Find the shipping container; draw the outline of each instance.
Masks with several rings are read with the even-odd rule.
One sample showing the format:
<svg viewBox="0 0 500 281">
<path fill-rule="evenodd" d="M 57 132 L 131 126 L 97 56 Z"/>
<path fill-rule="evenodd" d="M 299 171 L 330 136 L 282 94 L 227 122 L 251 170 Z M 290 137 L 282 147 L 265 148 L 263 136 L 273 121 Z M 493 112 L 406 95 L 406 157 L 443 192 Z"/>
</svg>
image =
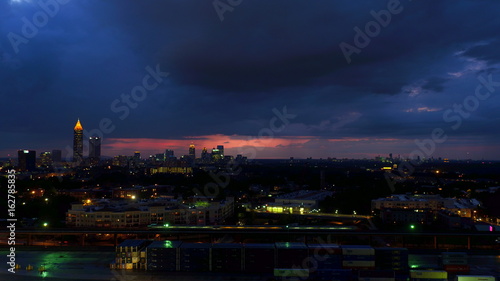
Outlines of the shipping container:
<svg viewBox="0 0 500 281">
<path fill-rule="evenodd" d="M 467 253 L 463 252 L 442 252 L 442 258 L 448 258 L 452 259 L 457 258 L 466 258 L 468 257 Z"/>
<path fill-rule="evenodd" d="M 292 268 L 302 266 L 302 264 L 308 257 L 308 249 L 305 243 L 291 242 L 278 242 L 274 244 L 276 247 L 275 264 L 277 268 Z"/>
<path fill-rule="evenodd" d="M 309 258 L 313 260 L 316 264 L 318 269 L 340 269 L 342 266 L 342 251 L 339 245 L 333 244 L 307 244 L 308 250 Z"/>
<path fill-rule="evenodd" d="M 218 243 L 212 244 L 211 253 L 211 259 L 212 271 L 219 272 L 241 272 L 243 268 L 242 266 L 243 262 L 242 253 L 243 247 L 241 244 L 233 243 Z"/>
<path fill-rule="evenodd" d="M 342 255 L 342 250 L 340 246 L 336 244 L 328 244 L 310 243 L 312 244 L 307 244 L 307 246 L 309 250 L 309 254 L 311 257 L 315 255 L 319 256 L 332 255 Z"/>
<path fill-rule="evenodd" d="M 345 259 L 342 263 L 342 266 L 345 268 L 365 268 L 370 269 L 375 268 L 375 261 L 345 261 Z"/>
<path fill-rule="evenodd" d="M 394 278 L 395 276 L 395 272 L 392 270 L 360 270 L 358 273 L 358 278 L 367 278 L 371 277 L 384 278 Z"/>
<path fill-rule="evenodd" d="M 146 254 L 147 256 L 145 260 L 147 264 L 147 270 L 179 271 L 179 248 L 182 243 L 181 241 L 174 241 L 166 240 L 164 241 L 155 241 L 149 245 L 146 249 Z"/>
<path fill-rule="evenodd" d="M 429 270 L 411 270 L 410 273 L 410 277 L 412 280 L 415 279 L 447 279 L 449 274 L 445 271 Z"/>
<path fill-rule="evenodd" d="M 275 268 L 274 271 L 274 276 L 277 277 L 294 277 L 305 278 L 309 277 L 309 270 L 307 269 L 291 269 Z"/>
<path fill-rule="evenodd" d="M 186 271 L 199 272 L 210 271 L 211 265 L 210 255 L 211 249 L 211 244 L 205 243 L 182 243 L 180 247 L 180 271 Z"/>
<path fill-rule="evenodd" d="M 375 255 L 375 251 L 373 247 L 365 245 L 347 245 L 345 246 L 341 246 L 343 255 Z"/>
<path fill-rule="evenodd" d="M 445 265 L 467 265 L 468 263 L 468 259 L 459 259 L 456 258 L 452 259 L 442 259 L 442 264 Z"/>
<path fill-rule="evenodd" d="M 244 271 L 248 272 L 263 273 L 272 273 L 275 267 L 275 244 L 267 243 L 262 244 L 244 244 L 243 247 L 244 256 L 243 254 L 244 267 Z"/>
<path fill-rule="evenodd" d="M 310 276 L 311 276 L 313 280 L 330 281 L 348 281 L 353 280 L 353 274 L 351 269 L 316 269 L 318 270 L 310 271 Z"/>
<path fill-rule="evenodd" d="M 469 275 L 458 275 L 455 277 L 455 281 L 496 281 L 495 278 L 496 277 L 491 276 Z"/>
<path fill-rule="evenodd" d="M 148 244 L 152 242 L 153 241 L 147 240 L 129 239 L 124 241 L 116 247 L 116 252 L 138 252 L 142 249 L 146 247 Z"/>
<path fill-rule="evenodd" d="M 468 265 L 443 265 L 443 267 L 446 272 L 455 273 L 468 273 L 470 270 L 470 266 Z"/>
<path fill-rule="evenodd" d="M 387 247 L 383 248 L 375 248 L 375 257 L 376 265 L 377 269 L 404 270 L 408 270 L 408 249 L 404 248 L 390 248 Z"/>
<path fill-rule="evenodd" d="M 408 249 L 406 248 L 395 248 L 387 247 L 384 247 L 380 248 L 375 248 L 375 253 L 377 256 L 382 255 L 394 256 L 403 255 L 408 255 Z"/>
<path fill-rule="evenodd" d="M 394 277 L 358 277 L 357 281 L 396 281 L 396 278 Z"/>
<path fill-rule="evenodd" d="M 375 261 L 375 256 L 373 255 L 343 255 L 342 259 L 345 261 Z"/>
</svg>

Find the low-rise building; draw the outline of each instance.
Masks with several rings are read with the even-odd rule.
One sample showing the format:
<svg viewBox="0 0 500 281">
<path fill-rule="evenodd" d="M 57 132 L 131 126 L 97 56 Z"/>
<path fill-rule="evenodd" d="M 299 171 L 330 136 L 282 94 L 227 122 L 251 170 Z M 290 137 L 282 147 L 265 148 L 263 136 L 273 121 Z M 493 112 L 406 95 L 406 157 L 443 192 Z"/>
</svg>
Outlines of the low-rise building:
<svg viewBox="0 0 500 281">
<path fill-rule="evenodd" d="M 223 200 L 212 200 L 209 202 L 204 202 L 198 201 L 186 204 L 182 202 L 182 199 L 164 198 L 160 198 L 151 200 L 131 200 L 119 199 L 109 200 L 105 199 L 97 200 L 89 200 L 84 203 L 74 203 L 66 215 L 66 222 L 69 227 L 82 227 L 91 228 L 95 227 L 118 228 L 144 227 L 151 224 L 190 225 L 207 225 L 220 224 L 233 215 L 234 211 L 234 200 L 231 196 Z"/>
<path fill-rule="evenodd" d="M 320 191 L 314 190 L 301 190 L 298 191 L 280 195 L 274 199 L 274 202 L 270 202 L 266 204 L 266 211 L 274 213 L 282 213 L 301 214 L 308 213 L 317 208 L 318 208 L 319 201 L 324 200 L 328 196 L 332 196 L 334 192 L 321 190 Z"/>
</svg>

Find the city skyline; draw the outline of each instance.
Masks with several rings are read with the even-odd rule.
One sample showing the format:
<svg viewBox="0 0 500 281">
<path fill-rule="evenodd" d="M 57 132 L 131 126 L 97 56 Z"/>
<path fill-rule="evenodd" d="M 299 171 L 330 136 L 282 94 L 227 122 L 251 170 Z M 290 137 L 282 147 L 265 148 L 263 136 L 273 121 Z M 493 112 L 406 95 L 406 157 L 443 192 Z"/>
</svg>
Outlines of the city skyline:
<svg viewBox="0 0 500 281">
<path fill-rule="evenodd" d="M 87 137 L 88 131 L 83 127 L 79 117 L 73 129 L 73 148 L 66 146 L 66 150 L 57 148 L 52 149 L 48 148 L 38 150 L 30 148 L 28 149 L 38 152 L 48 152 L 60 149 L 63 155 L 66 151 L 65 161 L 72 162 L 80 162 L 84 159 L 89 158 L 100 159 L 101 155 L 107 157 L 111 157 L 121 155 L 132 155 L 137 152 L 142 152 L 143 157 L 153 156 L 159 153 L 172 154 L 176 157 L 195 155 L 195 158 L 203 158 L 203 151 L 210 150 L 209 154 L 215 150 L 217 154 L 222 150 L 221 155 L 237 156 L 236 155 L 250 156 L 258 154 L 261 151 L 270 149 L 267 145 L 271 144 L 276 141 L 281 142 L 285 141 L 294 144 L 298 144 L 303 143 L 305 138 L 278 138 L 231 136 L 225 136 L 221 135 L 213 136 L 204 136 L 187 138 L 180 140 L 146 139 L 141 138 L 133 139 L 108 139 L 112 143 L 102 145 L 103 138 L 94 135 Z M 419 153 L 411 153 L 408 155 L 390 152 L 386 153 L 354 153 L 342 155 L 328 155 L 320 154 L 324 150 L 319 149 L 320 152 L 319 156 L 310 156 L 298 157 L 293 154 L 287 156 L 279 155 L 275 157 L 254 157 L 254 159 L 282 159 L 295 158 L 299 159 L 312 158 L 336 158 L 367 159 L 379 157 L 390 158 L 394 155 L 395 159 L 445 159 L 468 160 L 466 159 L 478 160 L 498 160 L 500 159 L 488 158 L 474 159 L 469 152 L 463 157 L 452 158 L 445 155 L 431 154 L 426 154 L 427 149 L 430 149 L 429 142 L 422 141 L 414 151 L 419 151 Z M 369 141 L 368 139 L 346 139 L 344 140 L 338 140 L 335 142 Z M 197 156 L 195 152 L 197 146 L 204 149 Z M 101 154 L 101 146 L 105 147 L 109 153 Z M 12 158 L 15 153 L 12 153 L 3 158 Z M 24 150 L 29 148 L 17 149 L 17 153 Z M 226 145 L 216 144 L 218 140 Z M 224 153 L 224 149 L 228 149 L 229 153 Z M 399 142 L 396 140 L 384 140 L 389 141 Z M 192 140 L 197 140 L 196 145 Z M 231 146 L 236 143 L 238 146 Z"/>
<path fill-rule="evenodd" d="M 14 157 L 19 149 L 42 151 L 63 150 L 74 145 L 68 130 L 79 117 L 88 131 L 86 140 L 97 132 L 102 141 L 102 156 L 131 155 L 136 150 L 153 155 L 168 148 L 187 154 L 191 142 L 201 149 L 224 145 L 227 155 L 243 154 L 253 158 L 369 158 L 390 154 L 408 156 L 416 151 L 427 158 L 500 160 L 500 134 L 496 128 L 499 119 L 500 63 L 498 52 L 500 27 L 495 7 L 500 8 L 499 2 L 443 1 L 436 3 L 391 0 L 386 2 L 350 1 L 332 3 L 286 2 L 261 3 L 245 2 L 223 12 L 211 2 L 201 4 L 193 2 L 113 1 L 92 4 L 71 2 L 48 8 L 33 1 L 2 1 L 0 7 L 0 64 L 0 93 L 6 117 L 0 120 L 0 158 Z M 41 24 L 34 15 L 47 14 L 47 21 Z"/>
</svg>

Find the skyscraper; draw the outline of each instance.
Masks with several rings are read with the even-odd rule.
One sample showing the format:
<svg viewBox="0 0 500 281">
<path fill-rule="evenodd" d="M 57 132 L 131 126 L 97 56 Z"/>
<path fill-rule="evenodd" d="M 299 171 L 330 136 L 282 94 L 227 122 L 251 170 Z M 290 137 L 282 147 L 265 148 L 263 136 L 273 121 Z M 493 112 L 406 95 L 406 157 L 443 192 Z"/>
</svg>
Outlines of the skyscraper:
<svg viewBox="0 0 500 281">
<path fill-rule="evenodd" d="M 211 162 L 211 156 L 208 152 L 206 147 L 205 146 L 202 150 L 201 155 L 201 159 L 203 163 L 207 163 Z"/>
<path fill-rule="evenodd" d="M 190 157 L 192 161 L 194 161 L 196 157 L 195 152 L 195 145 L 193 144 L 191 144 L 189 148 L 189 157 Z"/>
<path fill-rule="evenodd" d="M 218 145 L 217 148 L 219 150 L 220 158 L 222 158 L 223 160 L 224 156 L 224 146 L 222 145 Z"/>
<path fill-rule="evenodd" d="M 136 160 L 140 160 L 141 159 L 141 155 L 140 151 L 135 151 L 134 153 L 134 157 Z"/>
<path fill-rule="evenodd" d="M 73 162 L 80 163 L 83 161 L 83 128 L 81 124 L 79 118 L 74 128 L 74 133 L 73 154 Z"/>
<path fill-rule="evenodd" d="M 90 160 L 93 164 L 97 164 L 100 160 L 101 154 L 101 139 L 98 137 L 90 137 L 89 140 L 89 156 Z"/>
<path fill-rule="evenodd" d="M 51 166 L 52 166 L 52 153 L 48 151 L 40 153 L 40 158 L 42 166 L 47 168 Z"/>
<path fill-rule="evenodd" d="M 18 167 L 20 171 L 34 171 L 36 168 L 36 151 L 30 150 L 18 150 Z"/>
<path fill-rule="evenodd" d="M 213 148 L 212 151 L 211 155 L 212 157 L 212 161 L 213 161 L 217 162 L 221 160 L 221 155 L 219 149 Z"/>
<path fill-rule="evenodd" d="M 174 151 L 170 149 L 166 149 L 165 152 L 164 156 L 165 160 L 167 160 L 175 157 L 174 155 Z"/>
</svg>

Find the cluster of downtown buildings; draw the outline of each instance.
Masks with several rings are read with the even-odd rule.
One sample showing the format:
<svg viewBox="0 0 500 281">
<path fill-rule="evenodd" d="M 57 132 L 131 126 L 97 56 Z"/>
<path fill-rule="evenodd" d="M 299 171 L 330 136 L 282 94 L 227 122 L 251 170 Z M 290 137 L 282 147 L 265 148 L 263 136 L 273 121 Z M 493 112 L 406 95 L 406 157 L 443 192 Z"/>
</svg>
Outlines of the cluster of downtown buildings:
<svg viewBox="0 0 500 281">
<path fill-rule="evenodd" d="M 148 160 L 143 160 L 139 151 L 135 151 L 133 156 L 119 155 L 105 161 L 101 160 L 101 153 L 102 139 L 97 136 L 91 136 L 88 140 L 88 157 L 84 157 L 84 129 L 79 119 L 73 130 L 73 148 L 69 155 L 63 156 L 62 150 L 45 151 L 40 153 L 38 158 L 35 150 L 22 149 L 18 151 L 18 161 L 17 166 L 19 171 L 24 171 L 33 172 L 40 168 L 62 167 L 63 163 L 68 164 L 72 167 L 79 166 L 86 166 L 111 165 L 125 167 L 144 167 L 146 163 L 152 165 L 156 169 L 150 170 L 153 173 L 193 173 L 191 168 L 196 164 L 202 165 L 207 164 L 223 164 L 232 161 L 236 161 L 240 163 L 246 162 L 247 158 L 241 155 L 234 156 L 225 155 L 223 145 L 219 145 L 209 151 L 205 146 L 202 150 L 201 157 L 196 158 L 196 149 L 194 144 L 190 144 L 188 153 L 178 158 L 174 155 L 174 151 L 166 148 L 165 152 L 149 156 Z M 13 160 L 10 160 L 4 164 L 14 166 Z"/>
</svg>

